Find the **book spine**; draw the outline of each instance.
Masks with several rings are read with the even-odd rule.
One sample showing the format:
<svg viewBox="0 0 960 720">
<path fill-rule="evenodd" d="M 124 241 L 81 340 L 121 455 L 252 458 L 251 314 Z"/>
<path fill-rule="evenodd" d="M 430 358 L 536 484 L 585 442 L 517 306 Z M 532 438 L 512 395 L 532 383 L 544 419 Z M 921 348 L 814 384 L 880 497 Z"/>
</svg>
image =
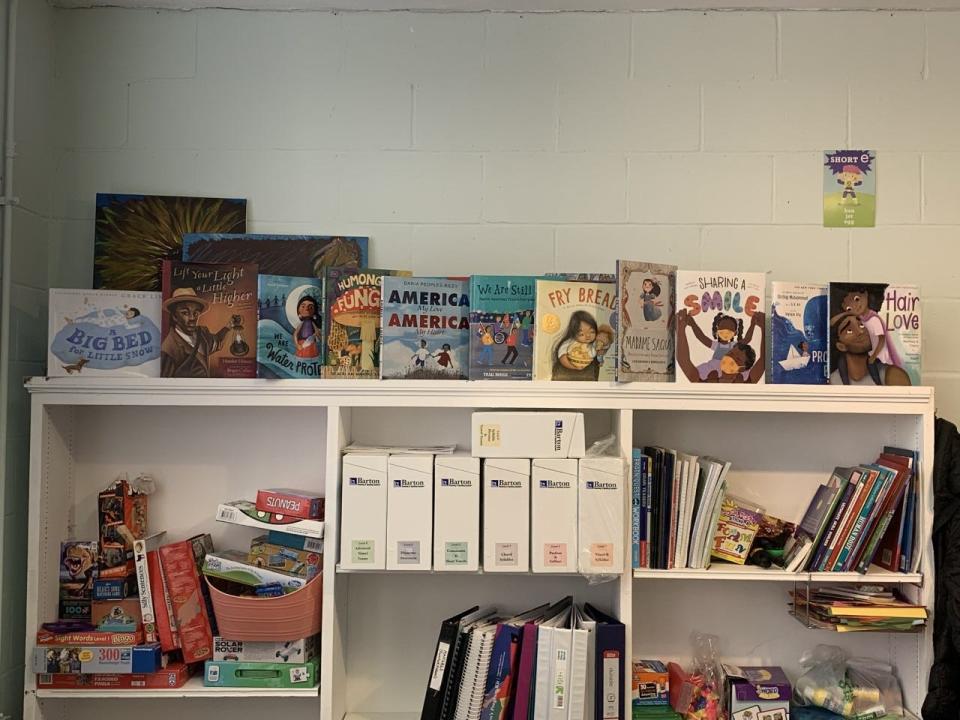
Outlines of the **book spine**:
<svg viewBox="0 0 960 720">
<path fill-rule="evenodd" d="M 155 614 L 155 619 L 157 635 L 163 651 L 168 652 L 180 648 L 179 636 L 174 616 L 172 603 L 160 565 L 158 551 L 147 551 L 147 561 L 151 586 L 151 595 L 157 598 L 159 609 Z"/>
<path fill-rule="evenodd" d="M 651 468 L 652 462 L 649 456 L 643 455 L 642 460 L 641 510 L 643 518 L 643 534 L 641 538 L 642 543 L 641 566 L 649 569 L 651 565 L 651 542 L 653 517 L 651 503 Z"/>
<path fill-rule="evenodd" d="M 641 512 L 642 480 L 642 458 L 638 451 L 634 450 L 632 458 L 631 489 L 631 534 L 632 568 L 641 568 L 641 543 L 642 533 L 641 522 L 646 519 Z"/>
<path fill-rule="evenodd" d="M 916 523 L 916 517 L 918 485 L 917 477 L 915 474 L 911 479 L 908 498 L 909 502 L 906 512 L 906 516 L 904 526 L 904 537 L 901 542 L 900 572 L 906 573 L 911 571 L 913 562 L 914 538 L 914 527 Z"/>
<path fill-rule="evenodd" d="M 833 545 L 823 565 L 823 571 L 834 571 L 839 555 L 849 535 L 863 505 L 865 499 L 871 487 L 871 482 L 877 478 L 869 474 L 865 474 L 861 483 L 860 482 L 836 534 L 833 539 Z"/>
<path fill-rule="evenodd" d="M 855 571 L 863 557 L 868 544 L 873 541 L 874 535 L 881 521 L 888 511 L 893 494 L 897 492 L 901 484 L 905 471 L 898 469 L 889 469 L 882 478 L 883 483 L 861 532 L 845 564 L 846 568 L 851 571 Z"/>
<path fill-rule="evenodd" d="M 821 571 L 832 547 L 835 536 L 850 504 L 859 487 L 860 477 L 859 471 L 854 473 L 851 477 L 843 496 L 834 511 L 830 523 L 817 548 L 809 567 L 812 571 Z"/>
<path fill-rule="evenodd" d="M 671 525 L 668 549 L 668 569 L 673 569 L 675 566 L 678 531 L 680 496 L 680 471 L 677 466 L 682 467 L 681 461 L 678 458 L 675 463 L 672 480 L 670 509 Z"/>
<path fill-rule="evenodd" d="M 891 496 L 891 499 L 879 520 L 867 544 L 857 565 L 856 571 L 861 574 L 865 574 L 872 563 L 882 539 L 886 534 L 898 509 L 902 504 L 902 499 L 907 482 L 904 477 L 895 488 L 891 489 L 895 494 Z"/>
<path fill-rule="evenodd" d="M 185 541 L 164 546 L 159 549 L 162 570 L 167 583 L 180 636 L 181 648 L 185 662 L 192 663 L 212 658 L 213 635 L 202 594 L 194 556 L 190 543 Z"/>
<path fill-rule="evenodd" d="M 867 527 L 883 488 L 886 483 L 881 474 L 872 483 L 868 493 L 864 496 L 864 500 L 852 524 L 848 536 L 844 542 L 833 568 L 837 571 L 847 571 L 847 560 L 852 556 L 861 538 Z"/>
<path fill-rule="evenodd" d="M 157 630 L 153 599 L 151 590 L 150 573 L 147 558 L 146 544 L 144 540 L 134 540 L 134 549 L 135 570 L 141 614 L 146 643 L 157 642 Z"/>
</svg>

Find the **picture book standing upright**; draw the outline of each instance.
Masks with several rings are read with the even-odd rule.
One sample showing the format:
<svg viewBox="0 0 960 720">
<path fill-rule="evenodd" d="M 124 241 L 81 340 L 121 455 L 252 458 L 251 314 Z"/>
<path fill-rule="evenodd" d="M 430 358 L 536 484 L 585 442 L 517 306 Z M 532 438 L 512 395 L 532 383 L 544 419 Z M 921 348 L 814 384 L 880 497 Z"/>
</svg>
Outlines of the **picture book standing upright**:
<svg viewBox="0 0 960 720">
<path fill-rule="evenodd" d="M 860 385 L 919 385 L 921 381 L 921 314 L 919 290 L 916 286 L 872 283 L 840 282 L 829 285 L 830 340 L 829 355 L 831 384 Z"/>
<path fill-rule="evenodd" d="M 772 288 L 770 330 L 771 344 L 770 382 L 777 384 L 823 384 L 827 382 L 828 308 L 827 284 L 796 283 L 773 281 Z"/>
<path fill-rule="evenodd" d="M 535 308 L 535 278 L 530 276 L 506 276 L 474 275 L 470 282 L 470 379 L 531 379 Z"/>
<path fill-rule="evenodd" d="M 616 283 L 582 282 L 560 280 L 536 280 L 536 316 L 537 332 L 534 344 L 534 380 L 611 381 L 615 379 L 615 364 Z"/>
<path fill-rule="evenodd" d="M 324 275 L 326 350 L 324 378 L 380 378 L 382 289 L 382 278 L 387 275 L 409 276 L 410 272 L 372 269 L 327 268 Z"/>
<path fill-rule="evenodd" d="M 59 289 L 50 289 L 48 317 L 48 376 L 79 375 L 115 375 L 160 377 L 160 337 L 161 294 L 155 292 Z"/>
<path fill-rule="evenodd" d="M 469 281 L 465 279 L 389 277 L 383 277 L 381 379 L 467 379 L 469 363 Z"/>
<path fill-rule="evenodd" d="M 320 378 L 322 369 L 322 295 L 320 282 L 313 278 L 267 275 L 259 275 L 257 342 L 257 375 L 262 378 Z"/>
<path fill-rule="evenodd" d="M 676 266 L 617 260 L 619 322 L 617 326 L 617 379 L 621 381 L 656 381 L 669 382 L 674 380 L 674 335 Z"/>
<path fill-rule="evenodd" d="M 337 236 L 218 233 L 192 233 L 183 236 L 182 260 L 186 262 L 209 263 L 232 263 L 243 262 L 257 264 L 260 274 L 300 277 L 310 277 L 322 280 L 325 268 L 334 267 L 366 267 L 368 263 L 368 237 Z"/>
<path fill-rule="evenodd" d="M 765 277 L 764 273 L 741 273 L 679 270 L 677 274 L 677 298 L 676 347 L 677 381 L 681 383 L 760 383 L 764 381 L 766 343 L 764 307 Z"/>
<path fill-rule="evenodd" d="M 162 377 L 227 378 L 256 378 L 257 266 L 250 264 L 194 264 L 177 261 L 163 261 L 163 303 L 161 361 Z"/>
</svg>

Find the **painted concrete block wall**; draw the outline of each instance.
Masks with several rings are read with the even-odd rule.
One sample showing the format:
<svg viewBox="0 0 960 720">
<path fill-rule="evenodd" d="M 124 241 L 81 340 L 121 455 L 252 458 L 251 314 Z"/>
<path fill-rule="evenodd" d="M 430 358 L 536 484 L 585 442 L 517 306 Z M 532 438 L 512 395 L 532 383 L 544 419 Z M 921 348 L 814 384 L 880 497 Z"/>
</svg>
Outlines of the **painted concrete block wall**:
<svg viewBox="0 0 960 720">
<path fill-rule="evenodd" d="M 44 2 L 21 2 L 19 6 L 15 81 L 18 92 L 14 122 L 16 146 L 13 193 L 21 203 L 13 209 L 12 260 L 9 270 L 12 283 L 11 304 L 3 310 L 2 322 L 10 322 L 11 344 L 9 356 L 0 358 L 9 371 L 3 411 L 7 416 L 7 434 L 0 442 L 5 443 L 0 503 L 0 536 L 5 550 L 0 557 L 0 717 L 21 718 L 23 666 L 23 619 L 25 607 L 26 556 L 14 549 L 23 548 L 27 531 L 26 512 L 27 507 L 29 420 L 27 395 L 22 386 L 22 378 L 44 372 L 51 229 L 53 163 L 51 113 L 53 98 L 53 71 L 54 11 Z"/>
</svg>

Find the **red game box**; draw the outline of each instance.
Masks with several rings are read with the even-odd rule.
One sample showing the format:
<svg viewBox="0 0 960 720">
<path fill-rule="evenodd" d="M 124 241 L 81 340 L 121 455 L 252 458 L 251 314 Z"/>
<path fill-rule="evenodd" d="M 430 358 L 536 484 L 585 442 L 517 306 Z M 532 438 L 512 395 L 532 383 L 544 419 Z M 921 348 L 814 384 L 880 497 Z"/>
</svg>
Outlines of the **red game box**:
<svg viewBox="0 0 960 720">
<path fill-rule="evenodd" d="M 133 541 L 145 538 L 147 523 L 147 495 L 134 491 L 125 476 L 122 476 L 98 495 L 99 547 L 99 578 L 125 578 L 134 574 Z"/>
<path fill-rule="evenodd" d="M 256 502 L 256 508 L 261 511 L 304 519 L 324 519 L 324 497 L 304 491 L 289 489 L 264 489 L 258 491 Z"/>
<path fill-rule="evenodd" d="M 145 641 L 142 630 L 134 632 L 113 632 L 91 631 L 60 633 L 55 633 L 42 629 L 37 632 L 37 645 L 91 646 L 125 646 L 140 645 Z"/>
<path fill-rule="evenodd" d="M 200 580 L 197 570 L 191 543 L 187 541 L 162 546 L 159 550 L 162 569 L 172 604 L 180 639 L 180 644 L 185 662 L 190 663 L 202 661 L 212 658 L 213 634 L 201 590 Z"/>
<path fill-rule="evenodd" d="M 184 686 L 191 674 L 191 668 L 183 663 L 172 663 L 164 670 L 152 673 L 128 674 L 37 674 L 37 689 L 174 689 Z"/>
<path fill-rule="evenodd" d="M 163 651 L 168 652 L 179 648 L 180 646 L 172 604 L 161 569 L 158 551 L 151 550 L 146 553 L 157 637 Z"/>
</svg>

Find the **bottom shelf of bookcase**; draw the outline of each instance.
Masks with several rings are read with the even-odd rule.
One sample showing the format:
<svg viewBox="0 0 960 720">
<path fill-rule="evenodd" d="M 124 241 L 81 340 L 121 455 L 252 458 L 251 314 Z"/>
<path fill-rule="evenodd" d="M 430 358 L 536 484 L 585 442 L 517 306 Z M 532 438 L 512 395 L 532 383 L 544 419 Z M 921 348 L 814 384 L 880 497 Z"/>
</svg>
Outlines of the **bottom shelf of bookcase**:
<svg viewBox="0 0 960 720">
<path fill-rule="evenodd" d="M 294 697 L 317 697 L 319 693 L 319 684 L 306 688 L 283 688 L 279 689 L 207 687 L 203 685 L 203 677 L 193 677 L 181 688 L 168 689 L 51 689 L 37 688 L 36 695 L 38 699 L 90 699 L 123 698 L 131 699 L 142 698 L 253 698 Z"/>
<path fill-rule="evenodd" d="M 865 575 L 854 572 L 808 572 L 792 573 L 774 568 L 765 569 L 754 565 L 739 565 L 723 563 L 714 563 L 707 569 L 693 569 L 685 568 L 664 570 L 642 569 L 633 569 L 634 579 L 712 580 L 783 582 L 806 583 L 806 582 L 855 584 L 872 583 L 897 584 L 920 584 L 923 579 L 922 573 L 893 573 L 873 565 Z"/>
<path fill-rule="evenodd" d="M 343 720 L 419 720 L 420 716 L 420 712 L 400 712 L 378 713 L 365 713 L 349 712 L 344 715 Z"/>
</svg>

